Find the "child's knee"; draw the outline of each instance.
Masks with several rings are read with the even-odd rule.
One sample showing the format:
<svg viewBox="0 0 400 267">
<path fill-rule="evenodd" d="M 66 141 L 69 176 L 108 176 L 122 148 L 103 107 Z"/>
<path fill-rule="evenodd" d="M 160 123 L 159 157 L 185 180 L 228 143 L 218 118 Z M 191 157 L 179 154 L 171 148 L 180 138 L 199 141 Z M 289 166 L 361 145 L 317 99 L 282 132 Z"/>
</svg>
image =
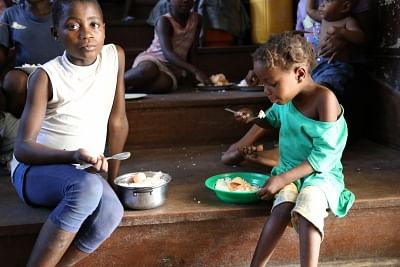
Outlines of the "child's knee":
<svg viewBox="0 0 400 267">
<path fill-rule="evenodd" d="M 300 223 L 304 224 L 308 223 L 317 229 L 323 239 L 324 233 L 324 220 L 329 215 L 327 211 L 329 207 L 326 197 L 323 191 L 319 188 L 315 186 L 307 186 L 300 192 L 296 202 L 296 204 L 292 211 L 292 223 L 297 232 L 299 229 Z"/>
<path fill-rule="evenodd" d="M 290 202 L 283 202 L 274 207 L 274 208 L 271 212 L 271 216 L 278 219 L 286 220 L 290 220 L 291 218 L 291 212 L 294 206 L 294 203 Z"/>
<path fill-rule="evenodd" d="M 17 70 L 11 70 L 5 75 L 3 83 L 4 91 L 8 93 L 14 93 L 12 94 L 19 93 L 26 93 L 27 87 L 27 74 L 21 71 Z"/>
<path fill-rule="evenodd" d="M 135 67 L 136 71 L 140 72 L 143 75 L 147 77 L 157 77 L 160 73 L 160 71 L 157 65 L 150 61 L 143 61 Z"/>
<path fill-rule="evenodd" d="M 67 200 L 75 207 L 83 212 L 90 214 L 95 209 L 96 209 L 100 201 L 103 191 L 103 184 L 98 180 L 103 178 L 94 177 L 98 175 L 87 173 L 75 181 L 70 187 L 67 193 Z"/>
</svg>

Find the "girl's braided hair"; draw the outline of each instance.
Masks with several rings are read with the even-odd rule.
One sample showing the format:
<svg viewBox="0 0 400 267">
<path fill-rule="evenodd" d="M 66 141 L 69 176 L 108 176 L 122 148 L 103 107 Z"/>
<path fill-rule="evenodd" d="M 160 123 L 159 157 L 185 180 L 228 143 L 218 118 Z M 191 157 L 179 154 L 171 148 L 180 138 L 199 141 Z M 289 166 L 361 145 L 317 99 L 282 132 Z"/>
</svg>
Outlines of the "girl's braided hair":
<svg viewBox="0 0 400 267">
<path fill-rule="evenodd" d="M 308 68 L 309 71 L 314 68 L 316 64 L 315 55 L 312 46 L 305 39 L 302 35 L 297 32 L 286 32 L 278 34 L 272 35 L 265 44 L 258 48 L 256 50 L 252 55 L 254 62 L 263 62 L 266 68 L 279 66 L 284 70 L 289 70 L 296 64 L 305 64 Z"/>
<path fill-rule="evenodd" d="M 102 17 L 103 17 L 102 9 L 97 0 L 56 0 L 53 2 L 52 9 L 52 15 L 54 27 L 58 27 L 59 25 L 60 20 L 63 15 L 64 11 L 64 8 L 67 7 L 71 6 L 75 3 L 80 3 L 78 2 L 85 3 L 93 3 L 98 9 Z"/>
</svg>

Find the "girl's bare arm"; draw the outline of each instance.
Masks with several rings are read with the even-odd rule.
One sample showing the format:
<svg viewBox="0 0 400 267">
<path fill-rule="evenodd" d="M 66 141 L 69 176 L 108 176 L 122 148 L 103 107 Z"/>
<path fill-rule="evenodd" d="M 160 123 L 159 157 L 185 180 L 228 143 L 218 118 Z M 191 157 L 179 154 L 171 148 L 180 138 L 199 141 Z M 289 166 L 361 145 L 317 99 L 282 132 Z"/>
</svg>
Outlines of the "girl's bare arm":
<svg viewBox="0 0 400 267">
<path fill-rule="evenodd" d="M 124 82 L 125 60 L 125 53 L 121 47 L 117 46 L 119 67 L 116 89 L 113 105 L 110 115 L 108 125 L 107 145 L 109 154 L 112 155 L 123 151 L 124 147 L 128 134 L 128 121 L 126 116 L 125 107 L 125 91 Z M 108 169 L 108 179 L 111 184 L 115 177 L 118 176 L 119 171 L 120 161 L 114 160 L 109 162 Z"/>
<path fill-rule="evenodd" d="M 171 37 L 173 33 L 173 29 L 171 24 L 168 19 L 164 17 L 160 17 L 158 21 L 155 29 L 159 35 L 160 43 L 162 49 L 165 57 L 168 61 L 168 62 L 186 70 L 193 74 L 195 76 L 200 78 L 201 82 L 208 83 L 208 76 L 206 75 L 199 69 L 194 65 L 191 64 L 187 61 L 177 56 L 173 50 L 172 43 L 172 39 Z"/>
<path fill-rule="evenodd" d="M 37 69 L 32 75 L 29 80 L 27 95 L 27 99 L 23 113 L 20 121 L 19 128 L 15 144 L 14 151 L 17 160 L 27 164 L 42 164 L 57 163 L 74 162 L 74 152 L 54 149 L 52 149 L 46 146 L 36 143 L 36 138 L 41 127 L 46 110 L 48 100 L 52 98 L 51 84 L 47 75 L 42 69 Z"/>
</svg>

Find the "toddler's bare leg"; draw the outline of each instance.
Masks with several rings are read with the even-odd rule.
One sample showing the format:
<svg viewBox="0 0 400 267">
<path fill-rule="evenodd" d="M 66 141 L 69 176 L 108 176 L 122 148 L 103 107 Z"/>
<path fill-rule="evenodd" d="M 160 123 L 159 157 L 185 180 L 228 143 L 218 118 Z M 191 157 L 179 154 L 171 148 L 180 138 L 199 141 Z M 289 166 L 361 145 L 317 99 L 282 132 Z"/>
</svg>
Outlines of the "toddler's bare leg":
<svg viewBox="0 0 400 267">
<path fill-rule="evenodd" d="M 287 226 L 291 219 L 291 211 L 294 207 L 294 203 L 286 202 L 275 207 L 272 212 L 265 224 L 259 239 L 257 245 L 251 264 L 251 267 L 261 266 L 265 266 L 265 265 L 271 256 L 279 240 L 283 234 Z"/>
<path fill-rule="evenodd" d="M 60 260 L 64 254 L 67 250 L 74 238 L 76 234 L 62 230 L 55 225 L 48 218 L 40 232 L 35 244 L 27 265 L 28 267 L 35 266 L 55 266 Z"/>
<path fill-rule="evenodd" d="M 300 256 L 301 266 L 313 267 L 313 266 L 317 267 L 318 263 L 321 241 L 321 236 L 319 231 L 307 220 L 299 214 L 299 227 L 300 249 Z"/>
</svg>

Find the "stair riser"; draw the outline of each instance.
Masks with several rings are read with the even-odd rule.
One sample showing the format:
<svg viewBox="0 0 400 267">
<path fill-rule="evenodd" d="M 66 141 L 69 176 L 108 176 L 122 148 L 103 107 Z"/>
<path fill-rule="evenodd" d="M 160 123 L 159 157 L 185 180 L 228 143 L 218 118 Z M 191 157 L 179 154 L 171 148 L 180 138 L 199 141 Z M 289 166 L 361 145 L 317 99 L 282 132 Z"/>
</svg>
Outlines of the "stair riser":
<svg viewBox="0 0 400 267">
<path fill-rule="evenodd" d="M 133 16 L 137 19 L 146 19 L 157 2 L 157 0 L 141 0 L 143 1 L 136 0 L 132 0 L 132 6 L 130 11 L 128 15 Z M 124 1 L 118 1 L 121 3 L 116 3 L 118 2 L 113 0 L 108 3 L 101 3 L 103 12 L 106 22 L 109 22 L 113 20 L 119 20 L 122 18 L 124 5 Z M 103 2 L 102 0 L 98 2 Z"/>
<path fill-rule="evenodd" d="M 140 24 L 141 25 L 127 24 L 112 24 L 105 26 L 107 27 L 106 38 L 105 42 L 108 43 L 113 42 L 111 43 L 117 44 L 124 48 L 124 49 L 135 48 L 143 50 L 150 46 L 154 33 L 154 28 L 148 25 L 144 25 Z"/>
<path fill-rule="evenodd" d="M 231 143 L 238 140 L 248 129 L 251 125 L 245 125 L 236 121 L 232 114 L 223 110 L 224 106 L 176 107 L 157 108 L 147 109 L 143 108 L 139 109 L 127 108 L 127 114 L 129 122 L 129 134 L 127 142 L 127 147 L 166 147 L 176 145 L 200 145 L 225 143 Z M 256 110 L 262 109 L 262 104 L 256 104 L 247 105 L 245 106 Z M 234 109 L 238 109 L 243 106 L 228 106 Z"/>
<path fill-rule="evenodd" d="M 122 227 L 91 257 L 78 266 L 108 266 L 121 264 L 127 266 L 134 264 L 138 266 L 227 266 L 234 267 L 249 266 L 250 261 L 261 230 L 266 217 L 233 219 L 142 226 Z M 332 261 L 336 259 L 346 259 L 351 260 L 375 257 L 400 257 L 400 239 L 399 232 L 400 208 L 387 209 L 387 208 L 382 210 L 356 210 L 343 219 L 328 218 L 326 225 L 326 235 L 321 247 L 320 261 Z M 292 228 L 288 228 L 277 247 L 271 260 L 271 264 L 288 264 L 299 263 L 298 235 Z"/>
</svg>

